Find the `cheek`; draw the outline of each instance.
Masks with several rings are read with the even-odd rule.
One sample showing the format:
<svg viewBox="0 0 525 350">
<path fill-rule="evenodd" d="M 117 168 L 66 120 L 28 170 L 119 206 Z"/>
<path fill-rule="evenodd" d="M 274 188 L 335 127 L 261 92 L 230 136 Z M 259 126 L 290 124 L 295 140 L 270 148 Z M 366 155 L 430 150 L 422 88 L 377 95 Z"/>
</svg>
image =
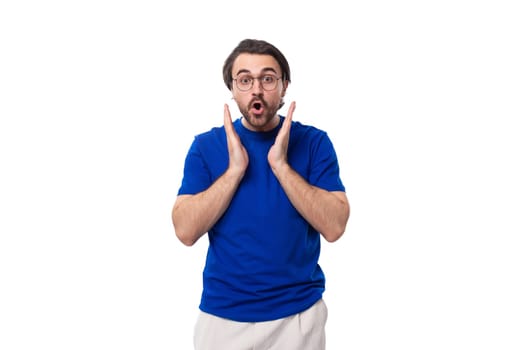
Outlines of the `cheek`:
<svg viewBox="0 0 525 350">
<path fill-rule="evenodd" d="M 284 90 L 280 92 L 277 92 L 270 94 L 266 96 L 267 101 L 272 102 L 276 104 L 280 103 L 285 94 Z"/>
</svg>

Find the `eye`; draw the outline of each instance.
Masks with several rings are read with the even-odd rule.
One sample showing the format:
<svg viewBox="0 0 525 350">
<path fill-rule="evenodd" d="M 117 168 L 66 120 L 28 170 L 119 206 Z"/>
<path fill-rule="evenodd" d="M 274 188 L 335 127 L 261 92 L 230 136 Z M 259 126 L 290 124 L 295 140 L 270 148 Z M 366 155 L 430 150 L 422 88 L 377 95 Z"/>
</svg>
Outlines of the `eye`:
<svg viewBox="0 0 525 350">
<path fill-rule="evenodd" d="M 262 82 L 266 84 L 270 84 L 274 82 L 275 81 L 275 77 L 271 75 L 266 75 L 262 77 Z"/>
<path fill-rule="evenodd" d="M 254 79 L 249 76 L 242 76 L 237 79 L 240 84 L 245 85 L 249 85 L 253 82 L 251 81 Z"/>
</svg>

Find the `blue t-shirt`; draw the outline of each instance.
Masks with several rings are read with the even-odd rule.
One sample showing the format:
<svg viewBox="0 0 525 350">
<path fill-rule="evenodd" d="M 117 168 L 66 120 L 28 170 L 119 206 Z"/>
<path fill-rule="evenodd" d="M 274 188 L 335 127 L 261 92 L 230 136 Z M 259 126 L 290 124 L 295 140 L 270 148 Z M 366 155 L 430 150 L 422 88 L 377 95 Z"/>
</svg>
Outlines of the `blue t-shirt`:
<svg viewBox="0 0 525 350">
<path fill-rule="evenodd" d="M 234 127 L 248 153 L 249 163 L 244 176 L 226 211 L 208 233 L 209 245 L 203 275 L 203 290 L 199 307 L 203 311 L 220 317 L 243 322 L 260 322 L 286 317 L 305 310 L 321 298 L 325 288 L 325 276 L 318 262 L 320 251 L 320 234 L 298 212 L 292 205 L 270 167 L 266 157 L 285 118 L 281 116 L 279 127 L 269 132 L 253 132 L 243 126 L 240 118 L 234 121 Z M 325 131 L 293 121 L 291 127 L 288 151 L 288 163 L 310 184 L 329 191 L 345 191 L 339 175 L 339 165 L 333 145 Z M 225 131 L 223 125 L 196 136 L 186 156 L 183 179 L 178 194 L 196 194 L 210 187 L 226 170 L 229 162 Z"/>
</svg>

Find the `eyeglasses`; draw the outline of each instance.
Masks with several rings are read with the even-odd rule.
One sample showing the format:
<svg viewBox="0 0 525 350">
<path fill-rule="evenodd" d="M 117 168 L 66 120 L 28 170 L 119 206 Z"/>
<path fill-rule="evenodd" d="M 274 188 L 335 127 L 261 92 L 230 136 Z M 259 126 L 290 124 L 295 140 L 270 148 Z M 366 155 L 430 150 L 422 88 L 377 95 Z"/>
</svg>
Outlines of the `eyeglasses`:
<svg viewBox="0 0 525 350">
<path fill-rule="evenodd" d="M 250 90 L 253 86 L 254 80 L 258 79 L 262 87 L 266 91 L 270 91 L 274 90 L 277 86 L 277 82 L 281 79 L 273 75 L 269 74 L 258 77 L 253 77 L 246 74 L 237 76 L 234 80 L 237 86 L 240 91 L 246 91 Z"/>
</svg>

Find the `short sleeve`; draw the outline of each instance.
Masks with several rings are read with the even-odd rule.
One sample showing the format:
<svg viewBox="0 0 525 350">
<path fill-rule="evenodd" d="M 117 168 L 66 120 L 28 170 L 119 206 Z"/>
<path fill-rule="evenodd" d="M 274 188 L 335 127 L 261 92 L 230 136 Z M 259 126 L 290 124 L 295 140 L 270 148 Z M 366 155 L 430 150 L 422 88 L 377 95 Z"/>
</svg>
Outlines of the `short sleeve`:
<svg viewBox="0 0 525 350">
<path fill-rule="evenodd" d="M 340 178 L 340 170 L 337 155 L 334 146 L 326 132 L 321 132 L 317 141 L 312 144 L 312 164 L 310 174 L 310 183 L 315 186 L 322 188 L 328 191 L 345 191 L 345 188 Z"/>
<path fill-rule="evenodd" d="M 211 180 L 210 172 L 199 149 L 199 145 L 198 138 L 195 138 L 189 149 L 189 150 L 185 159 L 182 183 L 178 192 L 179 195 L 186 194 L 196 194 L 205 190 L 211 185 Z"/>
</svg>

